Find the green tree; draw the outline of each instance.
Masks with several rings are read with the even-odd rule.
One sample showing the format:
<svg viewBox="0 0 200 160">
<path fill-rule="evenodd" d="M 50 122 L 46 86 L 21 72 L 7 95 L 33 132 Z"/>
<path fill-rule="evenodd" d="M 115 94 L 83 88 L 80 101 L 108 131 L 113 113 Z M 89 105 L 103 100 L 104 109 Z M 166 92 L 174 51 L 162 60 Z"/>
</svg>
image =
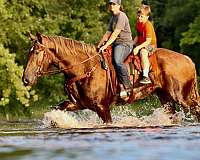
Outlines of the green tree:
<svg viewBox="0 0 200 160">
<path fill-rule="evenodd" d="M 0 81 L 1 79 L 0 88 L 0 101 L 1 113 L 6 113 L 7 108 L 8 106 L 12 106 L 13 108 L 19 105 L 27 107 L 30 105 L 30 99 L 32 96 L 33 100 L 37 100 L 37 96 L 33 90 L 30 92 L 29 93 L 30 87 L 25 87 L 22 82 L 21 80 L 23 72 L 23 68 L 22 66 L 18 66 L 15 62 L 15 54 L 10 54 L 8 50 L 4 48 L 2 44 L 0 44 Z"/>
<path fill-rule="evenodd" d="M 187 32 L 182 33 L 183 37 L 181 40 L 181 43 L 180 43 L 182 51 L 186 53 L 191 57 L 192 57 L 193 61 L 195 62 L 198 73 L 200 74 L 200 54 L 199 56 L 200 46 L 200 16 L 197 16 L 194 21 L 194 22 L 189 25 L 189 30 L 185 31 Z"/>
<path fill-rule="evenodd" d="M 156 28 L 158 38 L 159 46 L 169 48 L 173 50 L 180 51 L 180 41 L 182 37 L 182 33 L 187 31 L 189 28 L 189 24 L 194 21 L 199 12 L 199 4 L 200 2 L 195 0 L 187 1 L 189 0 L 175 0 L 177 1 L 171 0 L 161 0 L 157 1 L 149 0 L 152 7 Z"/>
</svg>

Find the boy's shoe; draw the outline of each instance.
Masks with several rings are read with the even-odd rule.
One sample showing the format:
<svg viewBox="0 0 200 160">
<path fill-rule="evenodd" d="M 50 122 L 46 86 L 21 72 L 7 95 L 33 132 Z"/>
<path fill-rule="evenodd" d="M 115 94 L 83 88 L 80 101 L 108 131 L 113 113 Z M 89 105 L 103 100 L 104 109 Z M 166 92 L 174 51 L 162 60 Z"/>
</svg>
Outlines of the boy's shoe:
<svg viewBox="0 0 200 160">
<path fill-rule="evenodd" d="M 139 81 L 140 83 L 145 84 L 150 84 L 151 82 L 151 80 L 147 77 L 145 77 L 143 76 L 142 80 Z"/>
</svg>

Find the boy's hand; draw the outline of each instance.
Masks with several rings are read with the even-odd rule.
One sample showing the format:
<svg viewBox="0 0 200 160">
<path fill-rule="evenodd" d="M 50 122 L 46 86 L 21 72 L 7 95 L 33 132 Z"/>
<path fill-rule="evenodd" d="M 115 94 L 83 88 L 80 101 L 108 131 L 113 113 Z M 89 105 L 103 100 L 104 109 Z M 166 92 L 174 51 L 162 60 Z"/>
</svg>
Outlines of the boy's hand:
<svg viewBox="0 0 200 160">
<path fill-rule="evenodd" d="M 137 55 L 139 51 L 139 48 L 137 47 L 135 47 L 133 51 L 135 56 L 136 55 Z"/>
</svg>

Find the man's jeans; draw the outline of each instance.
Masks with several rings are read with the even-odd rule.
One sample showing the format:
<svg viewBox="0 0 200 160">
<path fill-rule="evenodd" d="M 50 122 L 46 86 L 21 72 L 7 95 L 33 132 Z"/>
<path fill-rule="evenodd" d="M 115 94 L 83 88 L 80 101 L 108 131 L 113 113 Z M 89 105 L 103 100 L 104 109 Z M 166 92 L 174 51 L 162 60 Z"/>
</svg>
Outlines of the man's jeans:
<svg viewBox="0 0 200 160">
<path fill-rule="evenodd" d="M 128 70 L 125 64 L 123 63 L 124 61 L 132 50 L 133 49 L 132 45 L 122 44 L 114 44 L 113 47 L 113 63 L 115 67 L 116 72 L 118 80 L 119 80 L 119 82 L 123 84 L 125 88 L 126 89 L 131 87 L 131 83 L 129 77 Z"/>
</svg>

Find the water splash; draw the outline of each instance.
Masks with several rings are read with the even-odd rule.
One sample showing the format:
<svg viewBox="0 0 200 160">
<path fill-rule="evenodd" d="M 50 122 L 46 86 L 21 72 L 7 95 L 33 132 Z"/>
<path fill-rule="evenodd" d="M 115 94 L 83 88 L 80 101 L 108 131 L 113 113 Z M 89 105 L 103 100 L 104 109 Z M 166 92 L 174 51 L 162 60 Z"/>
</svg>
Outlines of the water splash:
<svg viewBox="0 0 200 160">
<path fill-rule="evenodd" d="M 58 110 L 52 110 L 52 111 L 45 113 L 44 116 L 43 121 L 44 127 L 51 127 L 68 128 L 88 128 L 92 127 L 92 128 L 96 125 L 103 124 L 103 122 L 99 119 L 97 115 L 91 111 L 88 110 L 75 112 L 70 112 L 66 111 L 66 112 Z"/>
<path fill-rule="evenodd" d="M 182 123 L 184 118 L 185 118 L 183 112 L 177 112 L 176 114 L 172 115 L 166 113 L 164 109 L 165 108 L 158 108 L 154 110 L 153 113 L 147 116 L 138 117 L 135 112 L 126 109 L 124 110 L 119 110 L 121 111 L 116 113 L 116 114 L 114 117 L 114 125 L 122 127 L 130 126 L 137 127 L 157 126 L 165 126 L 178 125 Z M 116 116 L 117 115 L 118 118 L 116 120 Z"/>
<path fill-rule="evenodd" d="M 185 117 L 183 113 L 184 112 L 178 112 L 174 115 L 170 115 L 165 112 L 163 108 L 159 108 L 155 109 L 151 115 L 147 116 L 138 117 L 134 111 L 130 109 L 123 107 L 118 107 L 116 110 L 112 111 L 112 113 L 113 123 L 108 125 L 111 127 L 139 127 L 160 126 L 170 126 L 175 124 L 177 125 L 181 125 Z M 103 125 L 103 123 L 101 119 L 97 116 L 97 114 L 89 110 L 80 111 L 76 112 L 65 112 L 57 110 L 53 110 L 53 111 L 45 113 L 44 115 L 43 122 L 45 127 L 49 127 L 70 128 L 97 128 L 104 127 L 107 125 Z"/>
</svg>

